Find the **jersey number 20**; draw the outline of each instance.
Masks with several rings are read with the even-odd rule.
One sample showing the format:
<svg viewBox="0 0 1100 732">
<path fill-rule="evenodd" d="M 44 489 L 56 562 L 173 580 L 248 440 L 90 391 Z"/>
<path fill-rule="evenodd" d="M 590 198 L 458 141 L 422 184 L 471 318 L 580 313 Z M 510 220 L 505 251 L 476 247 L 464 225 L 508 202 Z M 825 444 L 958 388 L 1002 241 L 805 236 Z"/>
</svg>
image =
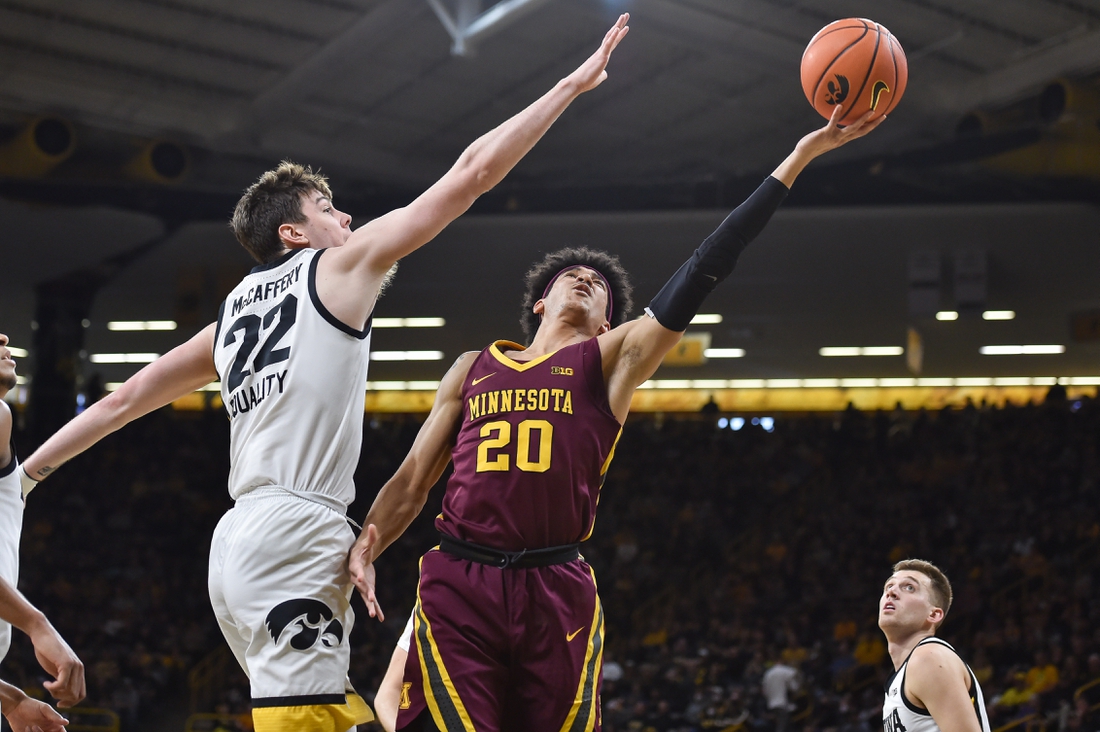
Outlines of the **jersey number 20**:
<svg viewBox="0 0 1100 732">
<path fill-rule="evenodd" d="M 261 330 L 267 331 L 264 341 L 252 363 L 252 373 L 257 373 L 267 366 L 288 360 L 290 353 L 290 347 L 274 348 L 296 322 L 297 297 L 288 294 L 279 304 L 273 307 L 262 316 L 255 314 L 242 315 L 227 329 L 223 347 L 229 347 L 237 341 L 237 332 L 244 331 L 241 343 L 227 377 L 229 393 L 239 387 L 249 373 L 247 367 L 249 358 L 259 342 Z M 279 321 L 274 328 L 270 328 L 277 316 Z"/>
<path fill-rule="evenodd" d="M 532 419 L 520 421 L 516 431 L 515 465 L 520 471 L 539 473 L 546 472 L 550 467 L 553 436 L 553 425 L 547 420 Z M 478 444 L 476 472 L 485 472 L 508 471 L 510 467 L 510 455 L 503 450 L 511 443 L 512 424 L 505 421 L 492 421 L 481 426 L 480 435 L 484 439 Z M 489 451 L 500 451 L 491 456 Z M 532 452 L 537 452 L 537 458 L 532 457 Z M 532 440 L 533 433 L 538 435 Z"/>
</svg>

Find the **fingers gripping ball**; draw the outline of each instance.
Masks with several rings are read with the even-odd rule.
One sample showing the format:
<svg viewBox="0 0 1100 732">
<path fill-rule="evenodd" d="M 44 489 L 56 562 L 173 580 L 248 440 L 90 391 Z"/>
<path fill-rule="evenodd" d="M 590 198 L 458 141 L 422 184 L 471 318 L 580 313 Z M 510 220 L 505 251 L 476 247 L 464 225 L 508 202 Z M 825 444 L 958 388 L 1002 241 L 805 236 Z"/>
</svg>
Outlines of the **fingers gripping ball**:
<svg viewBox="0 0 1100 732">
<path fill-rule="evenodd" d="M 904 94 L 908 76 L 907 60 L 900 43 L 885 27 L 873 21 L 859 18 L 851 18 L 833 22 L 823 28 L 812 38 L 804 52 L 801 63 L 801 82 L 807 98 L 818 113 L 828 120 L 837 104 L 842 104 L 846 112 L 838 124 L 845 125 L 853 123 L 870 109 L 874 111 L 871 121 L 891 112 Z"/>
</svg>

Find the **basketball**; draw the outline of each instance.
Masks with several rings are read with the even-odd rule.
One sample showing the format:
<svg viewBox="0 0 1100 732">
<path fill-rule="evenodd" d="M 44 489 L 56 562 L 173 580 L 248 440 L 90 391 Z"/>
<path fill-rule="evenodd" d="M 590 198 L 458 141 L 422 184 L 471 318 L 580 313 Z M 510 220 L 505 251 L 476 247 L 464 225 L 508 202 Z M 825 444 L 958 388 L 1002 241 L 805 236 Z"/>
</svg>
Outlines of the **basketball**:
<svg viewBox="0 0 1100 732">
<path fill-rule="evenodd" d="M 907 84 L 908 70 L 906 58 L 900 43 L 884 26 L 868 19 L 851 18 L 832 22 L 813 36 L 803 54 L 801 64 L 801 82 L 806 97 L 818 113 L 828 119 L 838 103 L 846 110 L 838 124 L 845 125 L 853 123 L 869 110 L 874 110 L 871 120 L 891 112 L 903 96 Z"/>
</svg>

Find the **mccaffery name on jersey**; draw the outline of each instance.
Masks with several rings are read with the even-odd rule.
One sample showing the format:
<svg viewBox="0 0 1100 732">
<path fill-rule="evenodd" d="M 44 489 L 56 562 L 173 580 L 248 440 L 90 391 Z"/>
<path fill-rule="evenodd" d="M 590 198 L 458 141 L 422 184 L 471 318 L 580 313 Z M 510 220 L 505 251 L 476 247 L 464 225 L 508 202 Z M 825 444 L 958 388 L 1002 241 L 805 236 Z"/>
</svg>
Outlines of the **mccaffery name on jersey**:
<svg viewBox="0 0 1100 732">
<path fill-rule="evenodd" d="M 243 310 L 253 303 L 274 297 L 287 290 L 299 280 L 302 264 L 300 263 L 290 271 L 276 280 L 257 285 L 246 293 L 235 298 L 232 303 L 230 317 L 234 317 Z"/>
</svg>

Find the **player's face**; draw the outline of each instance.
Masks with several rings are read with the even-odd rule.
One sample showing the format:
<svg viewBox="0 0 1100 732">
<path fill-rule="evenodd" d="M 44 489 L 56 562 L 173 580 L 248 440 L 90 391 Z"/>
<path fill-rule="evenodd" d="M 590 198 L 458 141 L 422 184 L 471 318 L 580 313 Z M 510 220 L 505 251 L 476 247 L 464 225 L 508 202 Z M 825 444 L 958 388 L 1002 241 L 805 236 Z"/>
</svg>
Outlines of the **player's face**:
<svg viewBox="0 0 1100 732">
<path fill-rule="evenodd" d="M 351 216 L 336 209 L 330 200 L 316 191 L 303 196 L 302 210 L 308 220 L 301 225 L 310 241 L 310 248 L 321 249 L 342 246 L 351 235 Z"/>
<path fill-rule="evenodd" d="M 0 333 L 0 390 L 4 393 L 8 392 L 16 386 L 16 364 L 7 346 L 9 341 L 8 337 L 4 334 Z"/>
<path fill-rule="evenodd" d="M 933 624 L 942 617 L 942 612 L 932 601 L 929 578 L 920 572 L 904 570 L 890 577 L 885 584 L 879 607 L 879 626 L 884 630 L 893 629 L 903 632 L 920 630 L 926 623 Z"/>
<path fill-rule="evenodd" d="M 608 297 L 607 287 L 602 277 L 591 268 L 579 266 L 561 274 L 543 300 L 544 316 L 556 313 L 566 314 L 571 318 L 584 318 L 586 326 L 598 333 L 602 332 L 607 324 L 606 317 Z"/>
</svg>

